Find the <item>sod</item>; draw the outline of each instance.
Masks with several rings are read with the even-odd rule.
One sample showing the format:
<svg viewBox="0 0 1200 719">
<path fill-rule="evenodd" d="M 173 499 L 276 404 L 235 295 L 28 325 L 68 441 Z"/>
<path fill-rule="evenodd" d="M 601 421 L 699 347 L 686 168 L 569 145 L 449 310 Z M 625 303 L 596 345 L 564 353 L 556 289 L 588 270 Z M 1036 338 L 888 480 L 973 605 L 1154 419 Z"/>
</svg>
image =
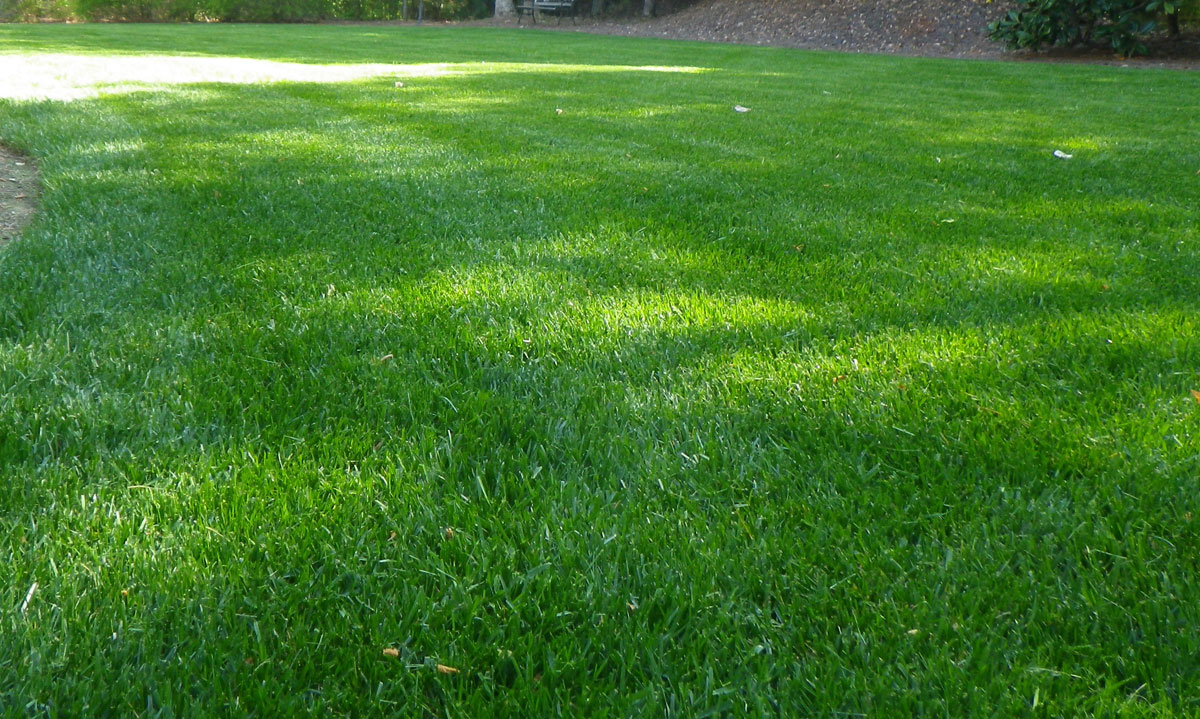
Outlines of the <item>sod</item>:
<svg viewBox="0 0 1200 719">
<path fill-rule="evenodd" d="M 17 716 L 971 716 L 1185 717 L 1200 714 L 1200 354 L 1200 163 L 1194 151 L 1200 75 L 1182 71 L 878 57 L 482 28 L 0 25 L 0 140 L 36 159 L 43 178 L 40 216 L 0 253 L 0 715 Z"/>
</svg>

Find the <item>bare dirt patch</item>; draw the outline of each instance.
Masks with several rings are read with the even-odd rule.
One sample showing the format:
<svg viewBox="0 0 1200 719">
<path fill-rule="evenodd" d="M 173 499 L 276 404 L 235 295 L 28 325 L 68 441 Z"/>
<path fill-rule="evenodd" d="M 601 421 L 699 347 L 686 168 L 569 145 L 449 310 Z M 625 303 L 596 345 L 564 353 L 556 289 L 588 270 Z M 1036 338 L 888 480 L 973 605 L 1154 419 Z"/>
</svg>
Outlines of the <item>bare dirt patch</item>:
<svg viewBox="0 0 1200 719">
<path fill-rule="evenodd" d="M 633 19 L 629 33 L 723 42 L 829 49 L 863 52 L 949 56 L 997 55 L 1000 48 L 985 38 L 987 22 L 1004 13 L 1005 0 L 862 0 L 855 2 L 840 0 L 704 0 L 679 12 L 648 20 Z"/>
<path fill-rule="evenodd" d="M 0 143 L 0 244 L 4 244 L 17 236 L 31 220 L 37 209 L 39 178 L 36 166 L 30 158 L 5 146 Z"/>
</svg>

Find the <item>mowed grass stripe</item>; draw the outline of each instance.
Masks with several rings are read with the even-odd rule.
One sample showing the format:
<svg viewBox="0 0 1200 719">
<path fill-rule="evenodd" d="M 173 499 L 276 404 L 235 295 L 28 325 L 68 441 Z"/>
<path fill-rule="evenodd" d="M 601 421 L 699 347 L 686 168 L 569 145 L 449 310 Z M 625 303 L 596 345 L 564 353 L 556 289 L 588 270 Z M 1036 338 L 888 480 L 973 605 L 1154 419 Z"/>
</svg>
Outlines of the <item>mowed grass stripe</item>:
<svg viewBox="0 0 1200 719">
<path fill-rule="evenodd" d="M 1200 351 L 1197 169 L 1189 147 L 1200 100 L 1193 72 L 884 58 L 484 28 L 149 26 L 0 26 L 0 59 L 46 68 L 0 100 L 0 138 L 37 158 L 45 180 L 42 216 L 0 255 L 0 708 L 11 716 L 292 714 L 485 716 L 974 715 L 1190 716 L 1198 711 L 1197 497 Z M 146 85 L 115 59 L 149 55 L 221 61 Z M 330 82 L 329 65 L 358 73 L 355 79 Z"/>
</svg>

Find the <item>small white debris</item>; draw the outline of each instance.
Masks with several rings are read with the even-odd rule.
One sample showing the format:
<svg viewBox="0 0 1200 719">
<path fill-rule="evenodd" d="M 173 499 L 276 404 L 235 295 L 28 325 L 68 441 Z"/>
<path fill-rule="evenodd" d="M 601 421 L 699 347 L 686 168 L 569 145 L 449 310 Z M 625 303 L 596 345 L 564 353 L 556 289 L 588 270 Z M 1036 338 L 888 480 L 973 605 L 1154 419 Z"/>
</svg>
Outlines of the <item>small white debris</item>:
<svg viewBox="0 0 1200 719">
<path fill-rule="evenodd" d="M 560 108 L 556 108 L 555 113 L 558 115 L 562 115 L 564 112 L 564 110 Z"/>
<path fill-rule="evenodd" d="M 400 88 L 404 87 L 404 83 L 399 81 L 395 82 L 394 87 L 399 88 Z"/>
<path fill-rule="evenodd" d="M 35 580 L 30 587 L 19 609 L 19 614 L 24 615 L 39 585 Z"/>
<path fill-rule="evenodd" d="M 1055 150 L 1053 153 L 1054 157 L 1062 159 L 1070 159 L 1074 156 L 1072 154 L 1068 154 L 1060 150 Z"/>
<path fill-rule="evenodd" d="M 735 105 L 733 109 L 739 113 L 746 113 L 750 111 L 750 109 L 746 107 L 739 105 Z"/>
</svg>

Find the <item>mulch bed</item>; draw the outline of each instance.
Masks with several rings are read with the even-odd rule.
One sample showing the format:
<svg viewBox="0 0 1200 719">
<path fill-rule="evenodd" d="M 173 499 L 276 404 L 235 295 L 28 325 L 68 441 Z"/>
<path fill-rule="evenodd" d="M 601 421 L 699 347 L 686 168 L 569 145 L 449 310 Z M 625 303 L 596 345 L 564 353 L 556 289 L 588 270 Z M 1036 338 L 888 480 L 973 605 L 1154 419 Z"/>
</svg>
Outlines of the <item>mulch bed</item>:
<svg viewBox="0 0 1200 719">
<path fill-rule="evenodd" d="M 1150 42 L 1152 56 L 1126 59 L 1100 48 L 1058 49 L 1040 53 L 1008 51 L 986 37 L 986 25 L 1002 16 L 1013 4 L 1008 0 L 705 0 L 683 10 L 658 18 L 618 17 L 581 19 L 576 25 L 570 21 L 538 23 L 539 29 L 803 48 L 922 56 L 1062 62 L 1077 62 L 1190 69 L 1200 69 L 1200 32 L 1192 31 L 1178 38 L 1159 37 Z M 496 19 L 481 24 L 515 25 L 515 19 Z"/>
</svg>

